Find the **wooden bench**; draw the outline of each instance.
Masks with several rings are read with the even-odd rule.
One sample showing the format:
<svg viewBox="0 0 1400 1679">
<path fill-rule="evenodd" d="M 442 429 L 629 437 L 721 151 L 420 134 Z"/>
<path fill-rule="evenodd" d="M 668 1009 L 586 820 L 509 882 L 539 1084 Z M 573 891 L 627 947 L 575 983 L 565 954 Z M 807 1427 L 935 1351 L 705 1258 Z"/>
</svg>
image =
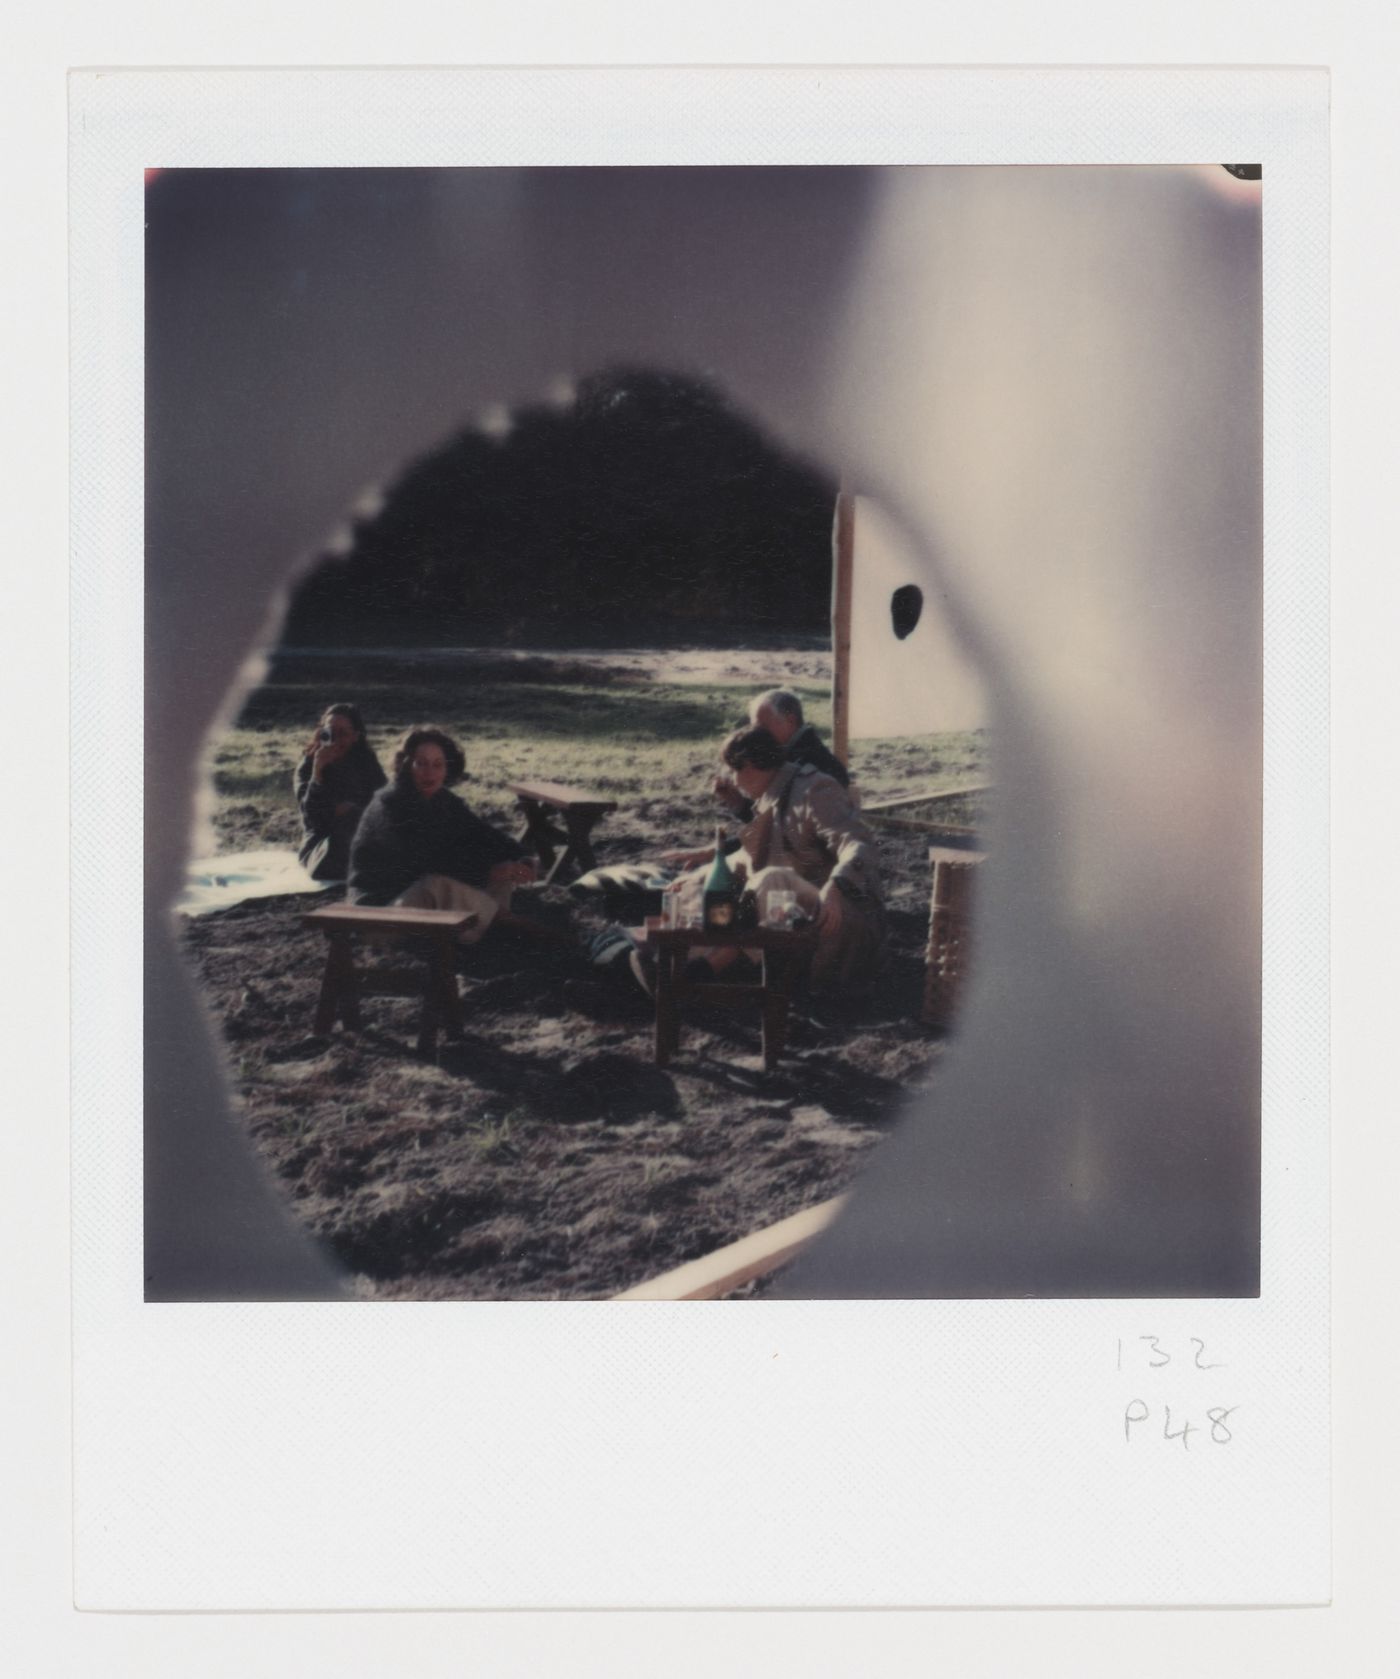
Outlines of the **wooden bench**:
<svg viewBox="0 0 1400 1679">
<path fill-rule="evenodd" d="M 361 1029 L 359 1002 L 364 995 L 421 997 L 423 1001 L 417 1044 L 419 1055 L 433 1056 L 440 1024 L 453 1036 L 460 1036 L 464 1025 L 456 972 L 459 933 L 477 923 L 477 912 L 338 904 L 303 913 L 302 922 L 325 933 L 328 942 L 327 957 L 313 1028 L 315 1036 L 329 1035 L 339 1017 L 348 1031 Z M 426 947 L 422 964 L 363 972 L 356 969 L 352 941 L 356 936 L 384 942 L 425 941 Z"/>
<path fill-rule="evenodd" d="M 762 927 L 725 933 L 698 927 L 665 927 L 658 918 L 649 918 L 645 926 L 634 931 L 656 961 L 655 1063 L 664 1067 L 679 1048 L 682 1006 L 691 1001 L 713 1006 L 758 1008 L 761 1012 L 762 1052 L 765 1071 L 771 1070 L 785 1047 L 792 990 L 803 961 L 817 949 L 817 935 L 814 928 L 791 929 Z M 761 973 L 758 982 L 719 981 L 695 983 L 685 979 L 684 970 L 692 949 L 729 946 L 761 952 Z"/>
<path fill-rule="evenodd" d="M 572 864 L 583 874 L 598 866 L 589 836 L 601 817 L 617 809 L 617 802 L 601 795 L 553 782 L 511 784 L 526 822 L 520 841 L 537 852 L 547 885 Z M 563 818 L 563 832 L 550 821 L 551 812 Z"/>
</svg>

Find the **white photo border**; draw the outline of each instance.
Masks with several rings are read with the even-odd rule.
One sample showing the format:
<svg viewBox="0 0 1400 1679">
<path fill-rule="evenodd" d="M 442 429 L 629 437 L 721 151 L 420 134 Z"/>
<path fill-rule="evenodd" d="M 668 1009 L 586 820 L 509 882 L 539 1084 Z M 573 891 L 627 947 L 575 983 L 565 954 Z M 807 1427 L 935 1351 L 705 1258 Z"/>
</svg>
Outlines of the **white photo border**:
<svg viewBox="0 0 1400 1679">
<path fill-rule="evenodd" d="M 90 800 L 73 814 L 75 1582 L 80 1607 L 131 1610 L 1323 1602 L 1329 1593 L 1327 1382 L 1327 927 L 1324 895 L 1297 892 L 1327 873 L 1328 174 L 1326 73 L 1289 70 L 558 70 L 79 72 L 71 84 L 73 339 L 73 728 L 103 713 L 105 751 L 74 759 Z M 633 1308 L 593 1304 L 146 1306 L 141 1295 L 142 169 L 149 167 L 690 163 L 1218 163 L 1262 162 L 1265 284 L 1265 857 L 1263 1284 L 1259 1301 L 827 1302 Z M 1240 1411 L 1258 1423 L 1229 1458 L 1123 1458 L 1114 1339 L 1143 1333 L 1228 1346 Z"/>
</svg>

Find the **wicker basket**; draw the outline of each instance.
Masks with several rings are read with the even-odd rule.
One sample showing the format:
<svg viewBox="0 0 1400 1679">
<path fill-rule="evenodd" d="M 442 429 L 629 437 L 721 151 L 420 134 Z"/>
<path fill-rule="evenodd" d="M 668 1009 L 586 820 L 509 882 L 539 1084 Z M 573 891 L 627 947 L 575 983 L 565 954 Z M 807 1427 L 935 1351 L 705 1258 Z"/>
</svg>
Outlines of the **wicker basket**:
<svg viewBox="0 0 1400 1679">
<path fill-rule="evenodd" d="M 971 960 L 971 925 L 974 893 L 973 884 L 975 869 L 984 861 L 985 853 L 934 846 L 928 851 L 932 875 L 930 923 L 923 1004 L 921 1018 L 926 1024 L 948 1027 L 955 1013 L 959 991 L 967 976 Z"/>
</svg>

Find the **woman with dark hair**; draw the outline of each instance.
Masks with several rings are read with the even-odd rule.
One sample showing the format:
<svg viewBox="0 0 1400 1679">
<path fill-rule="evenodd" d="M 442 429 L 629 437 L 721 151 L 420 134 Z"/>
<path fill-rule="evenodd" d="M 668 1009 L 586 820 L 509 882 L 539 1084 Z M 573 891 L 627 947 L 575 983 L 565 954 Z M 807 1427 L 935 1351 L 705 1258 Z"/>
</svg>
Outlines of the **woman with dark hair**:
<svg viewBox="0 0 1400 1679">
<path fill-rule="evenodd" d="M 354 704 L 338 703 L 327 708 L 295 771 L 294 788 L 302 817 L 303 839 L 298 858 L 316 880 L 344 880 L 348 874 L 351 843 L 361 816 L 376 791 L 385 785 L 386 776 L 367 739 L 363 719 Z"/>
<path fill-rule="evenodd" d="M 459 745 L 441 729 L 419 726 L 407 732 L 393 759 L 393 782 L 376 794 L 361 820 L 351 850 L 349 892 L 351 902 L 439 909 L 472 909 L 478 921 L 461 936 L 464 944 L 478 941 L 501 912 L 508 911 L 513 888 L 535 879 L 535 868 L 517 843 L 477 816 L 449 789 L 465 776 L 465 757 Z"/>
</svg>

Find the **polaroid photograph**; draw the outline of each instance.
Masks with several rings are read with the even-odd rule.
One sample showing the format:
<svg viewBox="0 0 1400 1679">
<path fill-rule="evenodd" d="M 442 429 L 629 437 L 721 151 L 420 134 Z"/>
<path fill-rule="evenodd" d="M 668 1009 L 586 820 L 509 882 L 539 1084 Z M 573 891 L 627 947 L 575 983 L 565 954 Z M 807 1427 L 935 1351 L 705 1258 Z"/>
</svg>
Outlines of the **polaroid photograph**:
<svg viewBox="0 0 1400 1679">
<path fill-rule="evenodd" d="M 93 767 L 91 808 L 75 807 L 75 1338 L 78 1603 L 85 1608 L 194 1610 L 1310 1603 L 1328 1596 L 1326 947 L 1287 900 L 1326 839 L 1324 671 L 1327 490 L 1327 77 L 1315 71 L 481 71 L 81 73 L 72 82 L 76 713 L 104 717 L 129 748 Z"/>
<path fill-rule="evenodd" d="M 1251 1295 L 1258 1289 L 1262 684 L 1262 187 L 1258 166 L 152 170 L 145 186 L 148 904 L 168 910 L 168 868 L 184 867 L 178 942 L 219 1035 L 249 1153 L 361 1298 L 607 1299 L 745 1243 L 706 1291 L 787 1286 L 743 1259 L 772 1227 L 777 1258 L 859 1178 L 873 1192 L 816 1296 Z M 272 1251 L 247 1235 L 214 1260 L 233 1185 L 221 1168 L 189 1246 L 188 1209 L 201 1190 L 166 1167 L 200 1044 L 159 926 L 146 935 L 147 1299 L 238 1298 Z M 324 519 L 323 477 L 368 477 L 277 606 L 249 588 L 249 551 L 269 554 L 302 497 Z M 207 837 L 191 848 L 180 793 L 207 742 Z M 899 413 L 898 369 L 925 365 Z M 294 1275 L 252 1290 L 303 1297 Z M 429 412 L 455 419 L 423 445 Z"/>
</svg>

